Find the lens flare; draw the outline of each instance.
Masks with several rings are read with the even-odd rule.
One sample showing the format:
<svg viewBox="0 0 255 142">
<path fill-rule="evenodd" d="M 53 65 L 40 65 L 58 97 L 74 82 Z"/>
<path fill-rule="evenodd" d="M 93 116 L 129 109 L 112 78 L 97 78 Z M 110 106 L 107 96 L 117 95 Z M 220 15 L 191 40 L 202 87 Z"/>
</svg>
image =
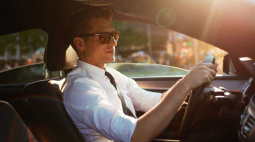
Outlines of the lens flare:
<svg viewBox="0 0 255 142">
<path fill-rule="evenodd" d="M 163 27 L 168 27 L 172 25 L 176 19 L 176 14 L 174 10 L 172 8 L 168 7 L 165 7 L 163 8 L 157 13 L 156 20 L 157 25 Z"/>
</svg>

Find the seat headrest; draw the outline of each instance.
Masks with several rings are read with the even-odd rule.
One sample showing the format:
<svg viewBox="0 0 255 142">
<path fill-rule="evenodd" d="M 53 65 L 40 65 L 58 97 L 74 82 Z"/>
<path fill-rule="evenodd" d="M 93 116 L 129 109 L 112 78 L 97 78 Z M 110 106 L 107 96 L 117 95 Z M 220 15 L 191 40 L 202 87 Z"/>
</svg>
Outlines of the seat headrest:
<svg viewBox="0 0 255 142">
<path fill-rule="evenodd" d="M 46 66 L 49 71 L 56 71 L 72 69 L 77 63 L 77 55 L 76 53 L 70 44 L 65 28 L 54 28 L 56 29 L 52 29 L 48 36 L 48 43 L 46 44 L 45 57 L 45 62 Z"/>
</svg>

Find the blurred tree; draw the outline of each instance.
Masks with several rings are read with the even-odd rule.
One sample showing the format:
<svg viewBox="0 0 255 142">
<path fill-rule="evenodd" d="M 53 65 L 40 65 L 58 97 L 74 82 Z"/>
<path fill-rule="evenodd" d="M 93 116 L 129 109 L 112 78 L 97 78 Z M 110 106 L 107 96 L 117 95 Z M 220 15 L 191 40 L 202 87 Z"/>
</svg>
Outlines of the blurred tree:
<svg viewBox="0 0 255 142">
<path fill-rule="evenodd" d="M 166 47 L 167 35 L 157 35 L 153 34 L 152 37 L 152 49 L 155 50 L 167 50 L 165 49 Z"/>
<path fill-rule="evenodd" d="M 145 24 L 143 25 L 140 23 L 115 21 L 113 22 L 112 22 L 115 29 L 115 30 L 120 32 L 120 38 L 118 42 L 118 45 L 116 49 L 117 53 L 122 55 L 127 53 L 128 52 L 130 53 L 139 50 L 143 50 L 147 51 L 148 46 L 147 48 L 148 39 L 146 26 Z M 153 51 L 158 50 L 165 50 L 165 47 L 167 39 L 167 35 L 162 35 L 157 33 L 152 32 L 151 34 L 152 40 L 151 42 Z M 142 26 L 143 28 L 140 27 Z"/>
<path fill-rule="evenodd" d="M 142 45 L 145 49 L 145 44 L 147 43 L 148 39 L 146 33 L 146 31 L 140 31 L 134 30 L 136 29 L 127 22 L 123 22 L 115 21 L 114 20 L 113 25 L 115 29 L 115 30 L 120 32 L 120 38 L 118 42 L 118 45 L 116 49 L 119 54 L 124 54 L 127 52 L 139 50 L 141 49 L 141 47 Z"/>
<path fill-rule="evenodd" d="M 2 54 L 6 51 L 14 50 L 12 49 L 19 45 L 21 49 L 21 54 L 26 54 L 26 55 L 32 52 L 41 47 L 44 47 L 47 40 L 47 34 L 43 31 L 39 29 L 33 29 L 35 30 L 23 31 L 25 32 L 16 33 L 8 35 L 2 36 L 0 38 L 0 55 L 4 55 Z"/>
</svg>

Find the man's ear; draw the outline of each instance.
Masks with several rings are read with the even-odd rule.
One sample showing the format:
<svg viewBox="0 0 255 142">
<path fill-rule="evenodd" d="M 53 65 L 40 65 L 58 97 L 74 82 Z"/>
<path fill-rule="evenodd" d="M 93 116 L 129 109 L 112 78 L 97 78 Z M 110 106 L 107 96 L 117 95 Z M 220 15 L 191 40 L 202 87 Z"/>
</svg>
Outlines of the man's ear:
<svg viewBox="0 0 255 142">
<path fill-rule="evenodd" d="M 77 49 L 81 51 L 84 51 L 84 44 L 83 46 L 84 40 L 83 39 L 79 37 L 75 37 L 74 39 L 74 43 Z"/>
</svg>

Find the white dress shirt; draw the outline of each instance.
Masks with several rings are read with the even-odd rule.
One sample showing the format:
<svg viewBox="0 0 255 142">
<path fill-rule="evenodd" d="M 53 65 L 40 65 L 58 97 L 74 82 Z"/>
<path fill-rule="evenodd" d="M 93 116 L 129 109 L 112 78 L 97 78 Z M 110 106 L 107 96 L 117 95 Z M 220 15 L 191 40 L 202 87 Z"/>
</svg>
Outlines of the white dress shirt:
<svg viewBox="0 0 255 142">
<path fill-rule="evenodd" d="M 131 117 L 124 114 L 122 108 L 122 104 L 113 85 L 110 82 L 109 78 L 105 76 L 105 70 L 90 64 L 86 63 L 82 61 L 78 60 L 77 65 L 67 76 L 67 85 L 65 90 L 63 94 L 64 103 L 67 111 L 73 121 L 76 125 L 80 132 L 87 141 L 92 142 L 100 142 L 121 141 L 126 142 L 130 141 L 137 123 L 137 119 Z M 161 94 L 153 92 L 146 91 L 142 89 L 137 85 L 135 81 L 125 76 L 119 72 L 113 69 L 106 67 L 106 70 L 111 73 L 115 80 L 119 88 L 122 93 L 127 106 L 135 116 L 135 110 L 140 111 L 146 112 L 160 102 L 161 98 Z"/>
</svg>

